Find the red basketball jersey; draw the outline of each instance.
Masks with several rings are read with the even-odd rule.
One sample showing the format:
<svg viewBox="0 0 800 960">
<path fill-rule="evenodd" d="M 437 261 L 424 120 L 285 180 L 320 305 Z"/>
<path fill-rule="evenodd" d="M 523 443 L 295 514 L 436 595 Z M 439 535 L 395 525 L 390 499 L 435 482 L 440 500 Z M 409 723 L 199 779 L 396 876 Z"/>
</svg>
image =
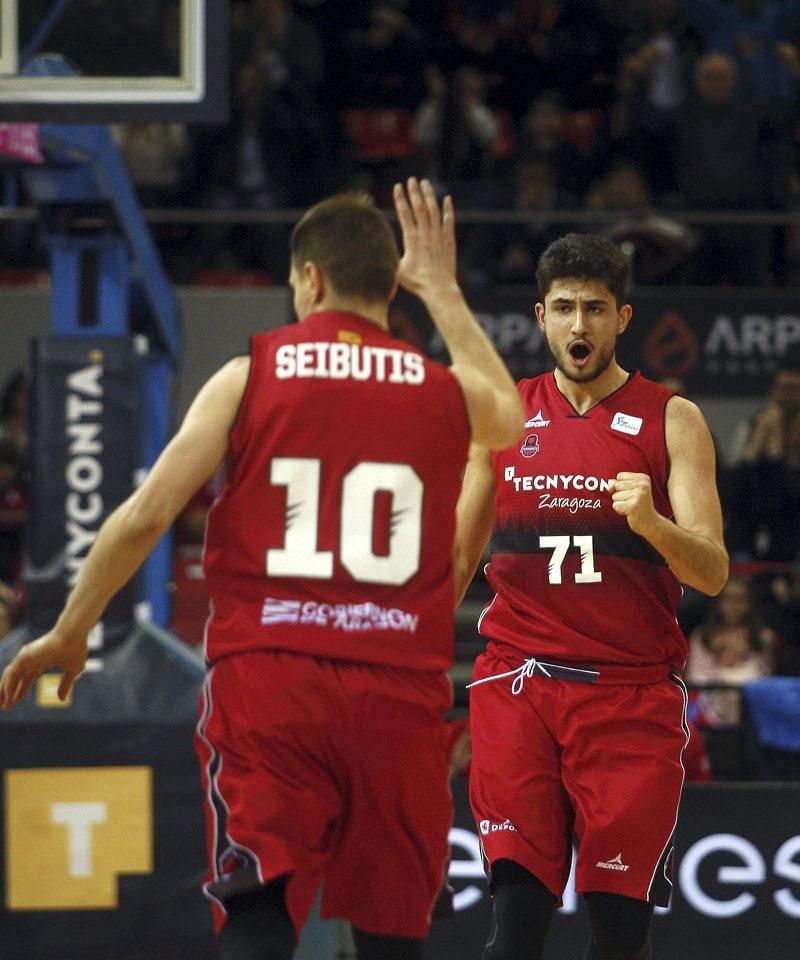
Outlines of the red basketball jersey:
<svg viewBox="0 0 800 960">
<path fill-rule="evenodd" d="M 609 482 L 622 470 L 650 475 L 655 507 L 663 516 L 672 517 L 667 490 L 668 469 L 665 436 L 665 406 L 672 393 L 634 372 L 624 385 L 581 416 L 558 389 L 553 373 L 520 382 L 519 388 L 528 419 L 521 442 L 494 455 L 496 518 L 487 577 L 497 594 L 478 621 L 481 634 L 526 653 L 559 661 L 640 665 L 668 663 L 674 668 L 683 667 L 687 644 L 675 618 L 681 587 L 659 553 L 629 528 L 626 518 L 613 511 Z"/>
<path fill-rule="evenodd" d="M 457 500 L 471 434 L 461 387 L 450 372 L 364 318 L 339 312 L 320 312 L 301 323 L 251 338 L 251 373 L 231 439 L 228 483 L 209 512 L 204 565 L 212 606 L 205 642 L 209 662 L 236 651 L 269 648 L 347 660 L 429 670 L 447 670 L 453 655 L 453 612 L 452 547 Z"/>
</svg>

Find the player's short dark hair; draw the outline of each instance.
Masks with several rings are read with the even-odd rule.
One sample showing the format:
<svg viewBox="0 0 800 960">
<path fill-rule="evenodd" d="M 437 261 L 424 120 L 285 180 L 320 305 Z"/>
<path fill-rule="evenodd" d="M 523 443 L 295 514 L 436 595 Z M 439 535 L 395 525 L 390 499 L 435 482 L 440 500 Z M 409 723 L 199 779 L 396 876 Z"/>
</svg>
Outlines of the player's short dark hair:
<svg viewBox="0 0 800 960">
<path fill-rule="evenodd" d="M 399 261 L 399 252 L 392 228 L 367 194 L 338 194 L 317 204 L 305 213 L 292 232 L 290 244 L 292 263 L 298 270 L 309 261 L 317 265 L 339 294 L 346 297 L 358 297 L 370 302 L 388 300 L 394 287 Z"/>
<path fill-rule="evenodd" d="M 629 266 L 627 258 L 618 245 L 606 238 L 596 235 L 570 233 L 550 244 L 539 258 L 536 274 L 540 297 L 543 301 L 555 280 L 567 277 L 602 281 L 615 296 L 618 308 L 626 302 L 629 277 Z"/>
</svg>

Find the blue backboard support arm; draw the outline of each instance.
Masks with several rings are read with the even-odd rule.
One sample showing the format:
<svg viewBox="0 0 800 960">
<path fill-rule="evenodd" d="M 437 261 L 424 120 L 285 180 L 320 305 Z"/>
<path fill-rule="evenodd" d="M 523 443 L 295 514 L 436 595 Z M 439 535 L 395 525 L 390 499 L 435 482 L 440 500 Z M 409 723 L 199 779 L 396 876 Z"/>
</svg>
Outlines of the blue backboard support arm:
<svg viewBox="0 0 800 960">
<path fill-rule="evenodd" d="M 108 127 L 99 125 L 42 125 L 40 133 L 46 164 L 24 168 L 23 174 L 30 197 L 39 207 L 49 240 L 53 291 L 51 315 L 52 334 L 63 337 L 99 336 L 122 337 L 140 335 L 139 383 L 142 414 L 140 445 L 143 468 L 148 471 L 168 440 L 171 428 L 170 406 L 173 376 L 179 367 L 182 353 L 182 332 L 179 306 L 146 223 L 126 168 Z M 171 538 L 166 536 L 148 560 L 141 579 L 143 595 L 155 623 L 166 627 L 170 614 Z M 34 75 L 73 75 L 70 67 L 59 57 L 34 58 L 25 71 Z"/>
</svg>

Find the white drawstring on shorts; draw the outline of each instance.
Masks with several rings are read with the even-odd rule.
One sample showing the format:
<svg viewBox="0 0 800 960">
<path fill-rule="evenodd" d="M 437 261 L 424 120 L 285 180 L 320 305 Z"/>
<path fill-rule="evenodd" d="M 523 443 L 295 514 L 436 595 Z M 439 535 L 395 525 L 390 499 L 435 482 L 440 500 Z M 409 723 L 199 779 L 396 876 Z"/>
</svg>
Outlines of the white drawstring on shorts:
<svg viewBox="0 0 800 960">
<path fill-rule="evenodd" d="M 483 678 L 467 685 L 466 689 L 479 685 L 486 682 L 498 680 L 510 676 L 514 675 L 515 678 L 511 686 L 512 695 L 517 695 L 522 692 L 524 684 L 526 678 L 532 677 L 537 669 L 548 677 L 552 677 L 550 673 L 541 662 L 534 658 L 527 658 L 519 668 L 499 674 Z"/>
</svg>

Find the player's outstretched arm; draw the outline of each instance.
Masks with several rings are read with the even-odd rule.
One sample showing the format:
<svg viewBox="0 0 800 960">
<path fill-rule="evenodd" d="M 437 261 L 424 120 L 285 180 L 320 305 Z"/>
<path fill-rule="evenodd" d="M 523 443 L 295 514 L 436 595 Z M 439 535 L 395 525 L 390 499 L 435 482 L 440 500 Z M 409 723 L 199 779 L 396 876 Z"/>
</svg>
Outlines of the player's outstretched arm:
<svg viewBox="0 0 800 960">
<path fill-rule="evenodd" d="M 0 682 L 0 707 L 7 710 L 21 700 L 39 676 L 54 667 L 61 667 L 63 674 L 58 693 L 65 700 L 86 662 L 88 634 L 113 596 L 134 574 L 196 490 L 211 477 L 227 453 L 229 432 L 235 420 L 249 373 L 249 358 L 236 358 L 210 379 L 198 394 L 178 432 L 162 453 L 143 484 L 107 518 L 100 530 L 63 612 L 52 630 L 39 639 L 25 645 L 5 671 Z"/>
<path fill-rule="evenodd" d="M 489 449 L 473 444 L 471 448 L 468 462 L 457 507 L 457 518 L 453 552 L 456 607 L 461 603 L 480 561 L 494 525 L 494 501 L 495 485 L 494 472 Z"/>
<path fill-rule="evenodd" d="M 398 273 L 398 283 L 421 298 L 442 336 L 452 359 L 452 371 L 459 381 L 464 392 L 472 430 L 473 441 L 490 448 L 501 449 L 516 441 L 522 433 L 524 420 L 523 409 L 514 383 L 504 364 L 469 308 L 457 281 L 454 207 L 450 197 L 446 197 L 441 209 L 429 181 L 410 178 L 406 186 L 395 184 L 394 201 L 402 233 L 404 250 Z"/>
<path fill-rule="evenodd" d="M 612 497 L 614 510 L 626 516 L 631 529 L 646 539 L 666 560 L 676 577 L 682 582 L 706 594 L 717 595 L 728 579 L 729 559 L 723 541 L 721 508 L 715 480 L 715 452 L 712 437 L 701 412 L 696 405 L 680 397 L 672 397 L 667 405 L 665 422 L 667 450 L 670 464 L 668 491 L 674 514 L 674 522 L 658 514 L 654 508 L 649 475 L 621 472 L 614 481 Z"/>
</svg>

